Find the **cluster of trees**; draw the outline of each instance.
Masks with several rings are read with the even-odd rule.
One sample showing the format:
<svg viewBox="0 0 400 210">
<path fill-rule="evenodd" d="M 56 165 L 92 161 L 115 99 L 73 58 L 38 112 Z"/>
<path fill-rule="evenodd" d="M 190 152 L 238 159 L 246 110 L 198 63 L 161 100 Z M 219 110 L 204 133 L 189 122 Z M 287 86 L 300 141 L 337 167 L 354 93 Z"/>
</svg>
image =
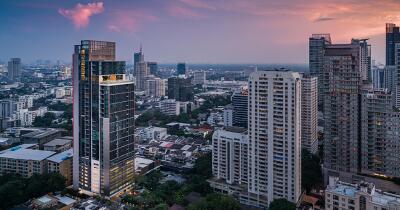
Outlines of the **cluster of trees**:
<svg viewBox="0 0 400 210">
<path fill-rule="evenodd" d="M 271 202 L 268 209 L 271 210 L 295 210 L 296 208 L 296 204 L 288 201 L 287 200 L 282 198 L 283 199 L 276 199 Z"/>
<path fill-rule="evenodd" d="M 28 178 L 24 178 L 19 176 L 13 175 L 8 175 L 0 176 L 0 209 L 8 209 L 15 205 L 22 203 L 32 198 L 35 198 L 41 196 L 50 192 L 54 192 L 59 191 L 64 189 L 66 180 L 62 175 L 55 173 L 51 173 L 47 174 L 35 174 Z"/>
<path fill-rule="evenodd" d="M 226 210 L 231 210 L 240 209 L 238 202 L 228 196 L 213 193 L 207 181 L 212 176 L 211 161 L 211 152 L 198 158 L 196 161 L 193 169 L 185 174 L 184 175 L 187 181 L 183 184 L 180 184 L 174 181 L 168 181 L 160 185 L 160 180 L 162 179 L 162 175 L 160 171 L 154 171 L 145 176 L 139 177 L 136 181 L 137 187 L 145 189 L 143 193 L 139 196 L 134 196 L 128 195 L 123 198 L 123 202 L 134 204 L 137 209 L 151 209 L 155 210 L 168 209 L 168 206 L 175 204 L 179 204 L 193 210 L 200 209 L 204 209 L 203 207 L 215 206 L 210 209 L 220 209 L 219 207 L 224 206 Z M 185 198 L 190 192 L 196 192 L 205 197 L 203 200 L 195 204 L 188 205 L 188 204 Z"/>
<path fill-rule="evenodd" d="M 209 97 L 203 98 L 206 100 L 203 105 L 189 113 L 183 113 L 178 116 L 169 116 L 162 113 L 158 111 L 151 110 L 146 112 L 139 116 L 136 122 L 136 126 L 149 126 L 149 122 L 154 121 L 158 126 L 162 126 L 171 122 L 192 123 L 199 123 L 198 118 L 199 114 L 204 113 L 208 113 L 209 109 L 215 108 L 219 106 L 223 106 L 227 105 L 231 103 L 230 97 L 217 96 L 219 97 Z"/>
<path fill-rule="evenodd" d="M 302 176 L 302 188 L 307 191 L 305 192 L 309 192 L 313 189 L 323 188 L 323 178 L 322 174 L 321 165 L 320 167 L 321 162 L 320 158 L 318 156 L 311 153 L 307 150 L 303 149 L 302 152 L 302 165 L 301 163 L 302 170 L 301 168 Z"/>
</svg>

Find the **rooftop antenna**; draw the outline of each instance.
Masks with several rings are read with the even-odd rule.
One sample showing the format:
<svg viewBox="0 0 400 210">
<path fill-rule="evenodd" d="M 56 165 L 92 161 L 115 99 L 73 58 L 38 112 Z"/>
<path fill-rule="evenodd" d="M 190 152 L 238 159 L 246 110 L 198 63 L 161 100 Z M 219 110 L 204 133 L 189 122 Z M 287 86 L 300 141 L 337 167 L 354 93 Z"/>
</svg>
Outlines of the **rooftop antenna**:
<svg viewBox="0 0 400 210">
<path fill-rule="evenodd" d="M 142 43 L 140 43 L 140 53 L 142 53 Z"/>
</svg>

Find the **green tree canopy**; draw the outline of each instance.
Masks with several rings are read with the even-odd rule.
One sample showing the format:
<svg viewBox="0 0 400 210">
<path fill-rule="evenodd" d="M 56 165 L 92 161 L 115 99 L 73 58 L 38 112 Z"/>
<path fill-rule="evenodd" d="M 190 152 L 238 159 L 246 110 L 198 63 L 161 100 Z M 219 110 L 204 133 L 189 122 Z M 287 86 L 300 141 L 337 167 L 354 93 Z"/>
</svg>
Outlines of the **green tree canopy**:
<svg viewBox="0 0 400 210">
<path fill-rule="evenodd" d="M 285 199 L 281 198 L 283 199 L 276 199 L 271 202 L 269 206 L 269 210 L 294 210 L 296 209 L 296 205 L 294 203 L 290 202 Z"/>
</svg>

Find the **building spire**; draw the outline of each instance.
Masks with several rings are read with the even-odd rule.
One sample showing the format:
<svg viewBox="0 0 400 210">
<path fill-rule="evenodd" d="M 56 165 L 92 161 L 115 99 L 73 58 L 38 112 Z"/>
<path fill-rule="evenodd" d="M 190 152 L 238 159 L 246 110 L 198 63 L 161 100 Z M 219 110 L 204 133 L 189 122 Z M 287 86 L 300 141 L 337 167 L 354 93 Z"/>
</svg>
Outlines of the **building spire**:
<svg viewBox="0 0 400 210">
<path fill-rule="evenodd" d="M 142 43 L 140 43 L 140 53 L 142 53 Z"/>
</svg>

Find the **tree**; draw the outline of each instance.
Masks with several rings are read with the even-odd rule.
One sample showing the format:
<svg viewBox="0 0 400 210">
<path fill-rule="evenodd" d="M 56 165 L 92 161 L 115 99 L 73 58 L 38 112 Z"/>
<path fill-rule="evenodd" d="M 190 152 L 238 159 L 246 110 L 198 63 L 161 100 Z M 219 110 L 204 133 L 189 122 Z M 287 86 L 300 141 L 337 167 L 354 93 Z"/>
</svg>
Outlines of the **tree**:
<svg viewBox="0 0 400 210">
<path fill-rule="evenodd" d="M 320 160 L 319 157 L 311 153 L 307 150 L 303 149 L 302 152 L 302 188 L 306 190 L 306 192 L 309 192 L 314 188 L 318 187 L 322 187 L 323 183 L 322 172 L 320 164 Z"/>
<path fill-rule="evenodd" d="M 279 199 L 276 199 L 271 202 L 269 206 L 269 210 L 295 210 L 296 208 L 296 207 L 295 203 L 290 202 L 283 198 Z"/>
<path fill-rule="evenodd" d="M 187 209 L 190 210 L 218 210 L 222 209 L 227 210 L 240 210 L 241 208 L 240 204 L 235 199 L 230 196 L 217 193 L 211 193 L 206 196 L 206 198 L 196 203 L 192 204 L 189 205 Z"/>
<path fill-rule="evenodd" d="M 43 115 L 45 116 L 37 116 L 32 124 L 36 127 L 51 127 L 52 125 L 52 121 L 56 119 L 54 113 L 48 112 Z"/>
</svg>

